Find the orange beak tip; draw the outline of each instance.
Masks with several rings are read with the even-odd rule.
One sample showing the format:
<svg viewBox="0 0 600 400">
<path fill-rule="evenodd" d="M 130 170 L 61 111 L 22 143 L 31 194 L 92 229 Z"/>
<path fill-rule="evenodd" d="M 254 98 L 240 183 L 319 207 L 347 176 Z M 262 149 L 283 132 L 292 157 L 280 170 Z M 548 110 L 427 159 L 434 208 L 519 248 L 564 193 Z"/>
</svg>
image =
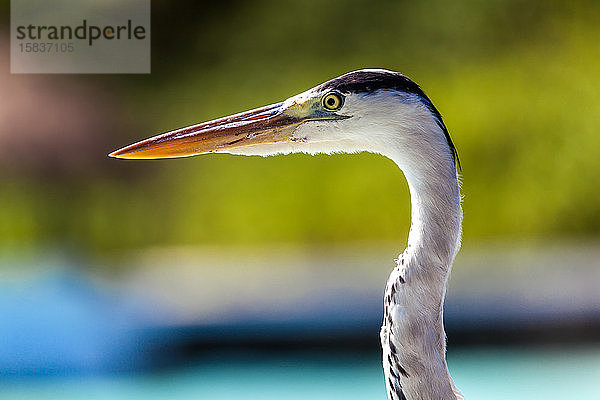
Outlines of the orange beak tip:
<svg viewBox="0 0 600 400">
<path fill-rule="evenodd" d="M 123 152 L 121 151 L 123 150 L 117 150 L 108 154 L 108 157 L 119 159 L 127 159 L 130 157 L 127 157 L 127 153 Z"/>
</svg>

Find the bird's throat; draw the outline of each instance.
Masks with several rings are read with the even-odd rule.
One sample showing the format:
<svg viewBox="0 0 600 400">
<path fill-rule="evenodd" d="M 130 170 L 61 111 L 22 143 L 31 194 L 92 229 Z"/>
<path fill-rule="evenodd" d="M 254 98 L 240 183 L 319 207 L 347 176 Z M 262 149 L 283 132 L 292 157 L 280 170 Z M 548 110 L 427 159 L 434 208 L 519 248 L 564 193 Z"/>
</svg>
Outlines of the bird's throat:
<svg viewBox="0 0 600 400">
<path fill-rule="evenodd" d="M 397 260 L 397 265 L 392 272 L 387 283 L 384 300 L 384 318 L 381 335 L 386 383 L 390 400 L 443 399 L 462 399 L 449 374 L 445 359 L 446 341 L 443 323 L 443 306 L 450 269 L 460 243 L 462 215 L 458 182 L 456 171 L 453 167 L 434 171 L 414 171 L 406 176 L 410 187 L 412 204 L 411 225 L 407 248 Z M 427 174 L 427 179 L 423 179 L 423 174 Z"/>
</svg>

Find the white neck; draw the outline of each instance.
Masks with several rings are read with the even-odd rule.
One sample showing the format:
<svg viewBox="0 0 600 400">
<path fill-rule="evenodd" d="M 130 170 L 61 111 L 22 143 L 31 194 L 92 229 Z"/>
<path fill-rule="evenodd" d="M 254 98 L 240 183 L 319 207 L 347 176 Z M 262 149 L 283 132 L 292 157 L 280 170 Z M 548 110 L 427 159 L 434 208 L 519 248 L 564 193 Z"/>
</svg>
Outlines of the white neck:
<svg viewBox="0 0 600 400">
<path fill-rule="evenodd" d="M 386 383 L 390 400 L 441 399 L 462 399 L 449 374 L 445 360 L 446 340 L 443 325 L 443 306 L 447 283 L 452 263 L 460 245 L 462 213 L 458 180 L 454 164 L 447 148 L 429 144 L 428 148 L 419 148 L 419 154 L 426 152 L 432 153 L 416 160 L 408 158 L 405 149 L 393 147 L 381 152 L 394 161 L 404 172 L 409 185 L 412 203 L 411 227 L 407 248 L 397 261 L 397 265 L 389 277 L 384 297 L 385 313 L 381 335 Z"/>
</svg>

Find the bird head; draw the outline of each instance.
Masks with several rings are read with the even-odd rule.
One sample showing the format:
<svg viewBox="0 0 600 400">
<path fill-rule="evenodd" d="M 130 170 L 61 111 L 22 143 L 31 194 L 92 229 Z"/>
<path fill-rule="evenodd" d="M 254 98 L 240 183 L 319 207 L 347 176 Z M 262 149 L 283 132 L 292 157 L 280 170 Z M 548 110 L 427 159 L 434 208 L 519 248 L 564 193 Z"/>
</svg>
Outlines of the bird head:
<svg viewBox="0 0 600 400">
<path fill-rule="evenodd" d="M 384 154 L 391 145 L 409 151 L 411 147 L 427 145 L 441 141 L 450 157 L 456 157 L 456 152 L 439 113 L 419 86 L 402 74 L 382 69 L 366 69 L 348 73 L 278 103 L 165 133 L 136 143 L 111 153 L 112 157 L 128 159 L 147 159 L 183 157 L 212 152 L 251 155 L 266 155 L 299 152 L 312 153 L 323 153 L 371 151 Z M 431 138 L 429 131 L 436 131 Z"/>
</svg>

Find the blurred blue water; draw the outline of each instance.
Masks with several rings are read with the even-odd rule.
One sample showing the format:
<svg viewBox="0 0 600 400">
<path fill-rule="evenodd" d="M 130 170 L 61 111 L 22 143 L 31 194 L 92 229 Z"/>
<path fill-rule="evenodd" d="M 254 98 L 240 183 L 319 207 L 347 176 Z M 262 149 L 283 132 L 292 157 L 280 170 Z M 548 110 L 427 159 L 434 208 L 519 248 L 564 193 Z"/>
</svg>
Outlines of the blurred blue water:
<svg viewBox="0 0 600 400">
<path fill-rule="evenodd" d="M 133 370 L 144 364 L 144 355 L 138 350 L 139 344 L 137 332 L 148 320 L 149 306 L 140 301 L 98 285 L 91 281 L 89 277 L 72 269 L 58 268 L 12 280 L 2 276 L 0 280 L 0 366 L 0 379 L 16 376 L 41 376 Z"/>
<path fill-rule="evenodd" d="M 286 315 L 270 314 L 260 307 L 254 314 L 243 312 L 215 325 L 178 326 L 169 324 L 170 318 L 156 301 L 118 288 L 83 271 L 62 266 L 70 264 L 60 259 L 55 268 L 48 267 L 31 274 L 3 274 L 0 278 L 0 399 L 72 400 L 83 399 L 282 399 L 386 399 L 379 352 L 356 351 L 347 344 L 345 352 L 290 352 L 218 353 L 198 359 L 185 353 L 186 343 L 205 344 L 204 348 L 224 349 L 246 337 L 282 343 L 293 334 L 303 333 L 305 339 L 324 332 L 326 337 L 351 332 L 373 332 L 374 349 L 381 316 L 380 283 L 368 297 L 346 290 L 338 297 L 334 286 L 323 285 L 327 293 L 334 294 L 330 300 L 294 302 L 295 308 L 281 307 Z M 574 347 L 493 347 L 481 348 L 450 346 L 449 365 L 456 382 L 468 399 L 535 399 L 556 398 L 600 400 L 600 344 L 595 343 Z M 481 316 L 468 307 L 472 302 L 457 303 L 469 320 L 454 312 L 447 312 L 449 326 L 464 324 Z M 496 311 L 485 317 L 500 326 L 520 320 L 514 316 L 532 315 L 509 313 L 509 320 L 500 318 Z M 565 303 L 542 297 L 542 304 L 549 308 Z M 563 319 L 570 314 L 556 312 L 555 319 Z M 155 370 L 160 365 L 173 365 L 172 369 Z M 530 337 L 530 343 L 544 342 L 535 337 Z M 589 309 L 596 310 L 596 295 Z M 534 289 L 534 285 L 526 285 L 527 293 Z M 547 330 L 555 325 L 539 325 Z M 485 296 L 475 299 L 482 304 Z M 317 298 L 314 289 L 310 296 Z M 352 281 L 362 282 L 353 276 Z"/>
<path fill-rule="evenodd" d="M 230 353 L 212 357 L 194 365 L 159 373 L 106 376 L 37 378 L 21 379 L 0 383 L 0 399 L 68 400 L 83 399 L 232 399 L 236 398 L 251 399 L 385 399 L 382 371 L 377 354 L 366 355 L 290 354 L 283 353 L 276 356 L 254 355 L 234 355 Z M 495 348 L 463 349 L 449 353 L 449 365 L 456 382 L 468 399 L 504 400 L 561 398 L 594 400 L 600 398 L 600 347 L 581 347 L 577 348 Z"/>
</svg>

